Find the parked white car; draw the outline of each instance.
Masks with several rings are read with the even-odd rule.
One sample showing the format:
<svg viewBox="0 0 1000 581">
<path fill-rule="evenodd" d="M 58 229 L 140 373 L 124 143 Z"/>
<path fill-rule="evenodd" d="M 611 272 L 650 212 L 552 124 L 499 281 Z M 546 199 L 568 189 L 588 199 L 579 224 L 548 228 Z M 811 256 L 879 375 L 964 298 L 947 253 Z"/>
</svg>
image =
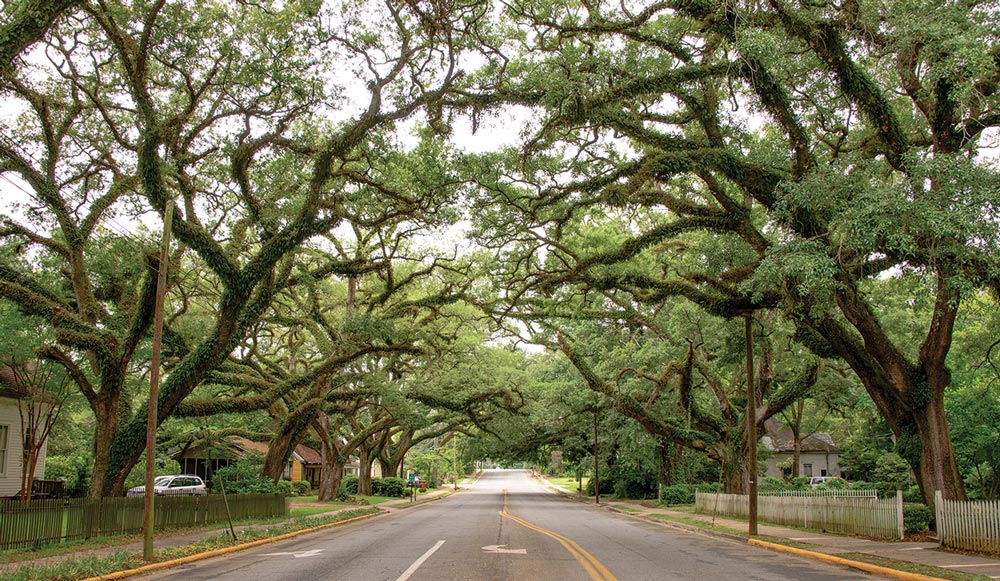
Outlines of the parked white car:
<svg viewBox="0 0 1000 581">
<path fill-rule="evenodd" d="M 838 477 L 822 476 L 814 476 L 809 478 L 809 485 L 814 488 L 818 487 L 822 484 L 833 481 L 843 481 L 843 479 Z"/>
<path fill-rule="evenodd" d="M 154 495 L 161 496 L 202 496 L 207 495 L 207 488 L 200 477 L 193 475 L 168 475 L 164 476 L 159 476 L 154 479 Z M 145 486 L 139 486 L 128 489 L 126 493 L 126 497 L 141 497 L 145 495 Z"/>
</svg>

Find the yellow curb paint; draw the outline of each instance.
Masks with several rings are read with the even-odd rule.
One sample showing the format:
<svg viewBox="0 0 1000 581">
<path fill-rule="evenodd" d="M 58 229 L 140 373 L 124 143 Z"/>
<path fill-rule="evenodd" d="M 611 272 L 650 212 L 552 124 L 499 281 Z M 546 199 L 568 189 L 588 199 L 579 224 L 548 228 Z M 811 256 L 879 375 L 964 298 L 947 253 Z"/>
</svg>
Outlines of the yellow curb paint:
<svg viewBox="0 0 1000 581">
<path fill-rule="evenodd" d="M 305 529 L 229 547 L 214 550 L 136 568 L 83 579 L 82 581 L 98 581 L 122 579 L 159 570 L 173 567 L 196 561 L 239 551 L 291 538 L 312 532 L 374 517 L 382 514 L 382 511 Z"/>
<path fill-rule="evenodd" d="M 850 560 L 823 553 L 805 550 L 755 539 L 749 539 L 748 544 L 759 546 L 775 550 L 817 559 L 831 563 L 850 567 L 872 573 L 905 581 L 947 581 L 937 577 L 901 571 L 858 561 Z"/>
<path fill-rule="evenodd" d="M 507 512 L 507 490 L 504 489 L 503 510 L 499 512 L 500 516 L 509 519 L 530 529 L 546 535 L 556 540 L 571 554 L 580 562 L 592 580 L 597 581 L 617 581 L 616 577 L 601 563 L 573 540 L 533 524 L 523 519 L 512 515 Z"/>
</svg>

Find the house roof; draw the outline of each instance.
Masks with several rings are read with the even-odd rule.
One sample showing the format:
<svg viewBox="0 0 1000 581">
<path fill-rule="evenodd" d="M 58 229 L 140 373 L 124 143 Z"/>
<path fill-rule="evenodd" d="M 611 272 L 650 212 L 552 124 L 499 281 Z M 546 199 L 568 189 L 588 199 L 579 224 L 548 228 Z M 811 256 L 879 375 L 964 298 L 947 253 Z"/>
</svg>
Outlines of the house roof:
<svg viewBox="0 0 1000 581">
<path fill-rule="evenodd" d="M 773 418 L 765 422 L 765 432 L 760 441 L 763 446 L 773 452 L 780 453 L 785 452 L 790 453 L 794 452 L 794 437 L 792 431 L 786 426 L 782 426 L 778 420 Z M 800 444 L 800 452 L 840 453 L 840 449 L 829 434 L 824 432 L 817 432 L 803 438 Z"/>
<path fill-rule="evenodd" d="M 311 447 L 300 444 L 296 446 L 295 451 L 302 459 L 307 464 L 320 464 L 322 461 L 322 456 L 320 452 Z"/>
<path fill-rule="evenodd" d="M 221 458 L 231 457 L 241 457 L 250 452 L 255 452 L 265 456 L 268 450 L 268 442 L 257 442 L 241 437 L 229 437 L 224 445 L 225 450 L 222 454 L 217 453 L 213 456 Z M 320 464 L 322 460 L 320 452 L 308 446 L 299 443 L 293 451 L 293 458 L 307 464 Z M 182 456 L 190 458 L 202 457 L 205 453 L 205 448 L 197 448 L 186 451 Z"/>
</svg>

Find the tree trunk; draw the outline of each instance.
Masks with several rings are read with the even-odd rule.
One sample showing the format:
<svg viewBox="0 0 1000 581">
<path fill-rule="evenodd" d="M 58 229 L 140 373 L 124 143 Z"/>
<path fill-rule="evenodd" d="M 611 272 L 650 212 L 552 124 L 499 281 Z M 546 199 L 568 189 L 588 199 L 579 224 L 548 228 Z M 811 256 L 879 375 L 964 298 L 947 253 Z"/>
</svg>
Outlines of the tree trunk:
<svg viewBox="0 0 1000 581">
<path fill-rule="evenodd" d="M 100 498 L 114 495 L 115 491 L 112 480 L 109 476 L 108 471 L 110 463 L 113 438 L 117 431 L 118 424 L 117 401 L 106 402 L 103 398 L 94 409 L 96 423 L 95 427 L 94 450 L 94 467 L 88 493 L 89 498 Z M 121 491 L 119 485 L 118 496 Z"/>
<path fill-rule="evenodd" d="M 965 491 L 962 479 L 958 470 L 944 411 L 943 397 L 935 396 L 927 406 L 914 412 L 917 439 L 910 434 L 903 434 L 897 447 L 902 455 L 913 465 L 919 488 L 926 504 L 933 510 L 935 491 L 942 491 L 944 499 L 965 499 Z M 915 439 L 919 444 L 919 450 L 909 450 L 909 445 Z"/>
<path fill-rule="evenodd" d="M 854 328 L 850 332 L 831 318 L 808 320 L 808 324 L 827 341 L 832 349 L 851 366 L 897 438 L 897 451 L 913 469 L 925 502 L 933 512 L 935 491 L 940 489 L 946 498 L 961 500 L 966 498 L 964 484 L 958 471 L 945 417 L 944 393 L 952 381 L 945 361 L 951 345 L 958 293 L 949 290 L 943 277 L 939 277 L 936 303 L 930 328 L 919 350 L 918 364 L 914 364 L 888 339 L 872 311 L 859 297 L 860 293 L 850 285 L 844 285 L 838 294 L 838 307 Z M 863 341 L 857 339 L 853 331 L 861 333 Z"/>
<path fill-rule="evenodd" d="M 379 464 L 382 476 L 395 476 L 398 471 L 396 466 L 392 465 L 392 463 L 385 458 L 380 455 L 376 460 Z"/>
<path fill-rule="evenodd" d="M 343 478 L 345 462 L 334 453 L 333 459 L 329 459 L 324 452 L 322 467 L 320 474 L 320 481 L 318 489 L 318 501 L 329 501 L 336 500 L 339 494 L 339 489 Z"/>
<path fill-rule="evenodd" d="M 358 481 L 358 495 L 365 496 L 370 496 L 372 493 L 372 478 L 371 474 L 372 460 L 369 449 L 364 444 L 358 447 L 359 468 Z"/>
</svg>

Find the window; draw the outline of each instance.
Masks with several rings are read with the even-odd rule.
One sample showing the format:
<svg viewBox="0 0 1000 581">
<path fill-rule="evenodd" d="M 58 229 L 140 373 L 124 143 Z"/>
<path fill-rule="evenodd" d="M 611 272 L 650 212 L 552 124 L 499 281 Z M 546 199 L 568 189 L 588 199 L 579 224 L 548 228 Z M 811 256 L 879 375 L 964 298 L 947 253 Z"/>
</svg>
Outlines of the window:
<svg viewBox="0 0 1000 581">
<path fill-rule="evenodd" d="M 0 425 L 0 475 L 6 474 L 7 457 L 8 455 L 9 426 L 5 425 Z"/>
<path fill-rule="evenodd" d="M 808 477 L 812 477 L 813 475 L 813 467 L 811 463 L 806 463 L 804 464 L 803 465 L 803 469 L 804 475 Z"/>
</svg>

